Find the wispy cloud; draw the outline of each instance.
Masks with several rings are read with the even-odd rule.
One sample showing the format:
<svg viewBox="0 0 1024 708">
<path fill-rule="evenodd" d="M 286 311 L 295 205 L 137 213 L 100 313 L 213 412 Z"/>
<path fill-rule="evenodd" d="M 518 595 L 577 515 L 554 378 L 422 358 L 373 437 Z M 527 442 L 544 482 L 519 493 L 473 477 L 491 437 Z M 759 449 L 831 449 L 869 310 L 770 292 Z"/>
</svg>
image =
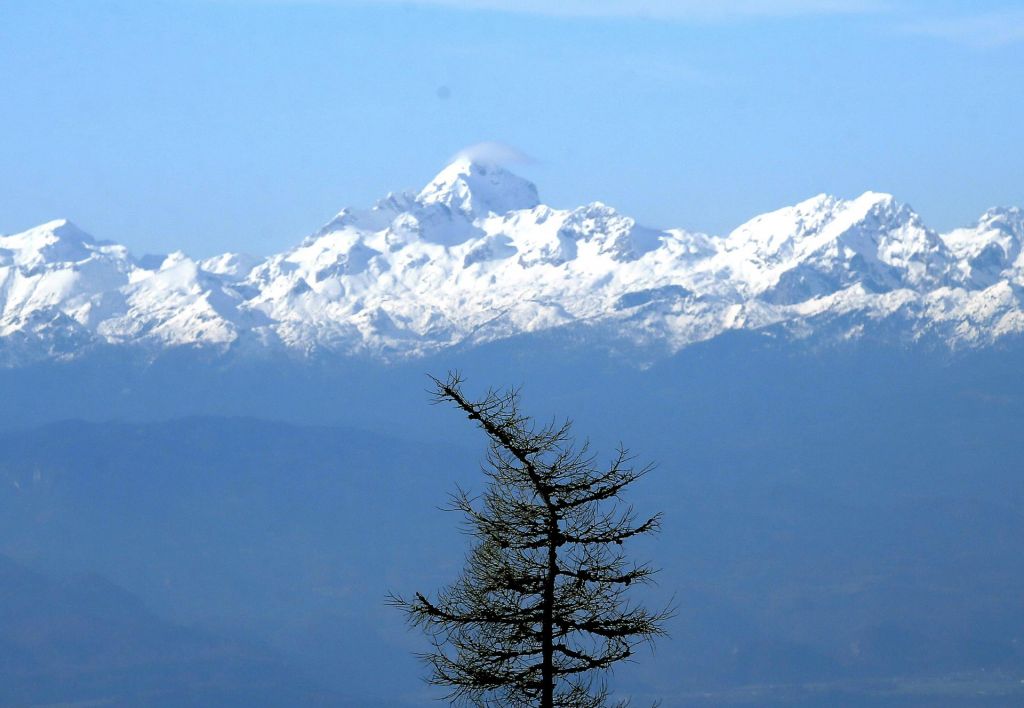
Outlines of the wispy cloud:
<svg viewBox="0 0 1024 708">
<path fill-rule="evenodd" d="M 364 0 L 363 4 L 397 4 L 445 7 L 468 10 L 485 10 L 558 17 L 599 18 L 641 18 L 682 21 L 716 21 L 732 19 L 784 16 L 868 13 L 883 11 L 889 4 L 883 0 Z"/>
<path fill-rule="evenodd" d="M 1004 10 L 964 16 L 926 19 L 907 24 L 902 28 L 908 33 L 938 38 L 977 48 L 991 48 L 1000 47 L 1024 41 L 1024 10 Z"/>
<path fill-rule="evenodd" d="M 486 141 L 463 147 L 452 159 L 466 158 L 476 162 L 482 162 L 506 166 L 535 164 L 536 160 L 524 152 L 513 146 L 505 143 L 494 141 Z"/>
</svg>

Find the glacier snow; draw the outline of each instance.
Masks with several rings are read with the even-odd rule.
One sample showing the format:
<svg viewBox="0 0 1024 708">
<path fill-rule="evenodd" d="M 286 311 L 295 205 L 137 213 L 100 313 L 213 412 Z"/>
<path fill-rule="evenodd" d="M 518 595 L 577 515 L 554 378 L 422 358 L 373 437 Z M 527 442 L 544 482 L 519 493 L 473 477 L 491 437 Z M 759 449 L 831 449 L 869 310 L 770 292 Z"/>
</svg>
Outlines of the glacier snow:
<svg viewBox="0 0 1024 708">
<path fill-rule="evenodd" d="M 307 356 L 317 352 L 399 359 L 572 325 L 586 335 L 663 356 L 737 328 L 833 342 L 874 335 L 906 342 L 930 340 L 954 349 L 982 347 L 1024 331 L 1024 213 L 1018 208 L 991 209 L 974 225 L 938 235 L 909 207 L 889 195 L 869 192 L 849 201 L 824 195 L 752 219 L 725 236 L 647 228 L 600 202 L 565 211 L 542 204 L 534 185 L 501 167 L 459 157 L 418 193 L 390 194 L 368 210 L 346 209 L 292 250 L 264 258 L 231 253 L 197 261 L 180 252 L 157 258 L 137 259 L 122 245 L 96 241 L 66 220 L 53 221 L 18 234 L 0 237 L 0 360 L 6 365 L 79 356 L 97 346 L 126 346 L 156 352 L 172 347 L 281 351 Z"/>
</svg>

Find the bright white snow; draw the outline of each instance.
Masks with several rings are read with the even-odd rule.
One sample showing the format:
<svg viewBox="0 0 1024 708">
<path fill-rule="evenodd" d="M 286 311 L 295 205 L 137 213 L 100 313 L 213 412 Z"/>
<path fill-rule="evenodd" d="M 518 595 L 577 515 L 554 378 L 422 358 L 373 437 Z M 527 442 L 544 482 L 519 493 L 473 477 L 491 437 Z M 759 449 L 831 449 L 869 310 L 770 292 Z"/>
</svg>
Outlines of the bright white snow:
<svg viewBox="0 0 1024 708">
<path fill-rule="evenodd" d="M 30 359 L 73 356 L 94 342 L 155 348 L 182 346 L 281 348 L 303 354 L 322 350 L 389 357 L 417 356 L 461 343 L 473 344 L 573 324 L 599 336 L 668 353 L 731 330 L 776 326 L 796 337 L 856 338 L 881 327 L 909 340 L 932 336 L 952 347 L 981 346 L 1024 331 L 1024 253 L 1024 214 L 1017 208 L 989 210 L 975 225 L 940 235 L 927 228 L 915 212 L 889 195 L 869 192 L 849 201 L 825 195 L 753 219 L 724 237 L 646 228 L 602 203 L 561 211 L 541 204 L 534 185 L 502 168 L 459 157 L 418 193 L 390 194 L 371 209 L 347 209 L 292 250 L 263 259 L 231 253 L 197 262 L 178 252 L 158 263 L 138 261 L 122 246 L 97 242 L 66 221 L 54 221 L 16 235 L 0 236 L 0 349 L 9 363 Z"/>
</svg>

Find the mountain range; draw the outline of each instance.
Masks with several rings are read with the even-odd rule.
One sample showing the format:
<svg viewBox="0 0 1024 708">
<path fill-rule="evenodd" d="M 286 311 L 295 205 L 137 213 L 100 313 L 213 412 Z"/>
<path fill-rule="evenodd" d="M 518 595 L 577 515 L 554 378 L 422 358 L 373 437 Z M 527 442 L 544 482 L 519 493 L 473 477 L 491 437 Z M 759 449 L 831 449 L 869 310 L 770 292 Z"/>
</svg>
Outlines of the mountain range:
<svg viewBox="0 0 1024 708">
<path fill-rule="evenodd" d="M 724 236 L 646 227 L 600 202 L 565 210 L 542 204 L 535 185 L 499 166 L 459 158 L 446 167 L 418 193 L 392 193 L 368 209 L 345 209 L 292 250 L 266 257 L 229 253 L 197 261 L 181 252 L 137 258 L 123 245 L 95 240 L 66 219 L 0 238 L 0 362 L 8 366 L 72 358 L 113 345 L 152 354 L 183 347 L 244 353 L 281 352 L 303 357 L 324 353 L 397 360 L 563 327 L 577 337 L 651 361 L 730 331 L 751 330 L 785 338 L 827 343 L 866 338 L 897 342 L 929 342 L 953 349 L 978 348 L 1024 332 L 1024 213 L 1018 208 L 991 208 L 972 225 L 941 234 L 927 227 L 916 212 L 890 195 L 870 192 L 849 200 L 823 195 L 756 217 Z"/>
</svg>

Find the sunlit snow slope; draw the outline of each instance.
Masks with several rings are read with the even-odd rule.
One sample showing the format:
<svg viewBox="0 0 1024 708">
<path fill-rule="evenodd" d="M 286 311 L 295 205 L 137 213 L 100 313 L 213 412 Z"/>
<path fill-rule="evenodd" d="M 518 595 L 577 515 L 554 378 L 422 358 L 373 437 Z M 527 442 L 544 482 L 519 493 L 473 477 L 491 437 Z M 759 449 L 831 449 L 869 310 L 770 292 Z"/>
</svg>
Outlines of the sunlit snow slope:
<svg viewBox="0 0 1024 708">
<path fill-rule="evenodd" d="M 391 194 L 367 210 L 346 209 L 292 250 L 262 259 L 231 253 L 198 262 L 181 253 L 139 260 L 119 245 L 96 241 L 63 219 L 0 239 L 0 361 L 9 366 L 44 359 L 76 357 L 99 346 L 124 346 L 155 352 L 175 347 L 363 355 L 397 359 L 574 324 L 574 335 L 660 356 L 735 329 L 761 330 L 783 336 L 833 341 L 870 336 L 901 342 L 929 340 L 954 348 L 985 346 L 1024 330 L 1024 253 L 1024 213 L 1015 208 L 989 210 L 974 225 L 941 235 L 929 229 L 911 208 L 888 195 L 869 192 L 849 201 L 823 195 L 755 218 L 723 237 L 645 227 L 599 202 L 564 211 L 541 204 L 535 186 L 502 168 L 461 159 L 447 166 L 419 193 Z"/>
</svg>

